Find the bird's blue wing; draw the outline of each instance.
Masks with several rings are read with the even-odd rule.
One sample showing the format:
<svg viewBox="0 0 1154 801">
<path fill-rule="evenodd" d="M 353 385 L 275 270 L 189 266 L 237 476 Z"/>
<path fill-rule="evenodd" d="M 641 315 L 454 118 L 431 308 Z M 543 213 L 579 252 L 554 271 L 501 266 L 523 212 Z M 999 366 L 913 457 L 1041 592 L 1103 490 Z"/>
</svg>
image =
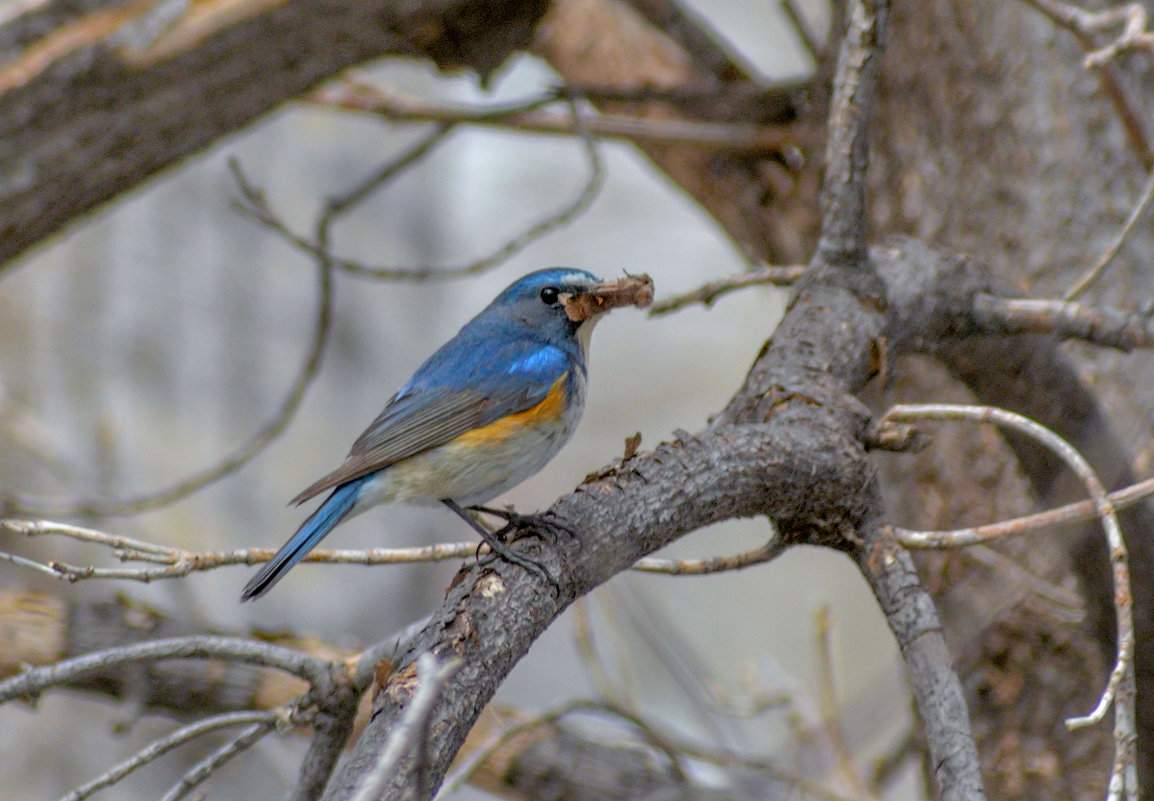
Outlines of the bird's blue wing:
<svg viewBox="0 0 1154 801">
<path fill-rule="evenodd" d="M 405 458 L 447 442 L 467 432 L 537 405 L 570 369 L 579 369 L 567 353 L 551 345 L 526 338 L 505 341 L 496 346 L 460 335 L 431 357 L 356 441 L 343 464 L 299 494 L 292 502 L 298 504 L 328 489 L 369 474 Z"/>
</svg>

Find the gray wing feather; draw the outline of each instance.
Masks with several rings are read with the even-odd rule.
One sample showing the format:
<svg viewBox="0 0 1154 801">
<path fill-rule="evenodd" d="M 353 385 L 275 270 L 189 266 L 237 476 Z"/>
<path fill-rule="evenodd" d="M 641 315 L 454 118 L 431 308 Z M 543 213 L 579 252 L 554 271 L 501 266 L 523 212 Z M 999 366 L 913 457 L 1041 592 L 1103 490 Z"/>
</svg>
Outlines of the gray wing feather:
<svg viewBox="0 0 1154 801">
<path fill-rule="evenodd" d="M 296 506 L 329 489 L 372 473 L 403 459 L 447 442 L 475 428 L 482 427 L 502 416 L 527 409 L 539 402 L 544 392 L 531 392 L 523 387 L 514 396 L 499 397 L 472 390 L 457 390 L 431 399 L 426 393 L 416 393 L 389 404 L 381 414 L 357 440 L 342 465 L 307 488 L 289 503 Z"/>
</svg>

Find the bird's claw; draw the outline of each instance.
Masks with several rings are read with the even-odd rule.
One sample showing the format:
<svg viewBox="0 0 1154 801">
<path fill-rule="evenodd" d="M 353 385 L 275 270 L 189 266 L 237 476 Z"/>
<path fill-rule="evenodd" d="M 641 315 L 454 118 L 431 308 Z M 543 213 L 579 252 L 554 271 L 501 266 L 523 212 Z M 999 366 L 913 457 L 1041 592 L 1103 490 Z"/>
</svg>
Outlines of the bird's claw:
<svg viewBox="0 0 1154 801">
<path fill-rule="evenodd" d="M 493 553 L 485 559 L 479 561 L 483 564 L 490 559 L 499 556 L 507 561 L 517 564 L 548 582 L 560 596 L 562 588 L 542 562 L 510 549 L 507 544 L 514 542 L 524 536 L 534 536 L 551 543 L 556 543 L 561 532 L 572 538 L 577 537 L 575 532 L 557 520 L 557 516 L 551 510 L 538 514 L 523 515 L 510 509 L 496 509 L 474 505 L 470 511 L 491 515 L 506 520 L 503 527 L 483 537 Z"/>
<path fill-rule="evenodd" d="M 507 524 L 492 534 L 503 542 L 514 542 L 524 536 L 534 536 L 552 543 L 556 543 L 561 533 L 572 539 L 578 538 L 576 532 L 560 521 L 556 513 L 551 510 L 534 514 L 522 514 L 509 509 L 500 509 L 478 506 L 472 506 L 469 510 L 502 518 Z"/>
</svg>

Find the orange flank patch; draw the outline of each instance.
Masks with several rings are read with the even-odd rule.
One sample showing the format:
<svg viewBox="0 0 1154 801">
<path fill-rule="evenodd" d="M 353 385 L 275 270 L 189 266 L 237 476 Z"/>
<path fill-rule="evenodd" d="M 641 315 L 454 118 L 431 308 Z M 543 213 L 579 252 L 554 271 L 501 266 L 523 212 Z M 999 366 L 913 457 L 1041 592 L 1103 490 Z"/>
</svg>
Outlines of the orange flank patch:
<svg viewBox="0 0 1154 801">
<path fill-rule="evenodd" d="M 533 407 L 497 420 L 484 427 L 470 431 L 456 438 L 456 442 L 473 445 L 493 444 L 507 440 L 525 429 L 552 422 L 558 419 L 564 411 L 565 395 L 564 383 L 569 373 L 565 373 L 552 386 L 543 400 Z"/>
</svg>

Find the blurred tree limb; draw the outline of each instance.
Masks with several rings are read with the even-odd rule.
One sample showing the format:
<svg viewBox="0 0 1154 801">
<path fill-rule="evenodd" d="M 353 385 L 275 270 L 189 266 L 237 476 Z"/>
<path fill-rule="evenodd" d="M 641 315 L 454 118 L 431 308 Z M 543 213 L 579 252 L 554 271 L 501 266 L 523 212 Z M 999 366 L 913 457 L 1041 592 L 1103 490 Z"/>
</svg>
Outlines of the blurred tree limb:
<svg viewBox="0 0 1154 801">
<path fill-rule="evenodd" d="M 547 783 L 555 783 L 562 772 L 574 798 L 597 799 L 616 788 L 660 787 L 682 801 L 739 801 L 763 796 L 718 792 L 677 779 L 644 748 L 609 744 L 551 719 L 515 715 L 520 736 L 509 730 L 510 712 L 483 714 L 461 755 L 469 758 L 488 741 L 500 744 L 472 768 L 469 783 L 508 798 L 533 798 Z M 107 600 L 83 600 L 36 591 L 0 592 L 0 678 L 17 674 L 31 666 L 51 665 L 71 657 L 140 643 L 205 633 L 199 625 L 119 597 Z M 128 701 L 136 713 L 148 710 L 184 718 L 220 717 L 279 710 L 307 691 L 307 682 L 271 669 L 223 660 L 154 662 L 142 666 L 120 662 L 77 677 L 60 686 Z M 304 653 L 337 666 L 359 656 L 316 639 L 286 636 L 243 635 Z M 371 697 L 363 694 L 351 724 L 354 738 L 367 721 Z M 372 655 L 377 659 L 397 650 L 388 641 Z M 783 798 L 795 784 L 783 778 L 779 782 Z M 301 731 L 311 731 L 319 722 L 315 719 Z"/>
<path fill-rule="evenodd" d="M 437 0 L 369 5 L 341 0 L 292 0 L 277 3 L 216 1 L 192 5 L 94 0 L 78 4 L 57 0 L 38 5 L 5 23 L 0 38 L 0 206 L 0 263 L 5 263 L 89 211 L 349 67 L 383 55 L 429 58 L 443 69 L 470 69 L 485 77 L 528 42 L 547 4 L 544 0 Z"/>
</svg>

